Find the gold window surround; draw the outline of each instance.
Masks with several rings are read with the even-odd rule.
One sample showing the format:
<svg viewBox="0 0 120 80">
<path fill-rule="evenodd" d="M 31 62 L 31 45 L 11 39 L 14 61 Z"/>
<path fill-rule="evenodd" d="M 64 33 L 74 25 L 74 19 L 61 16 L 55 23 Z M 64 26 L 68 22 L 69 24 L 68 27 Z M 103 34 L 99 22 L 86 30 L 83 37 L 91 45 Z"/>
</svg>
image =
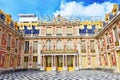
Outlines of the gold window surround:
<svg viewBox="0 0 120 80">
<path fill-rule="evenodd" d="M 86 42 L 85 40 L 81 40 L 81 50 L 86 50 L 86 44 L 85 46 Z"/>
</svg>

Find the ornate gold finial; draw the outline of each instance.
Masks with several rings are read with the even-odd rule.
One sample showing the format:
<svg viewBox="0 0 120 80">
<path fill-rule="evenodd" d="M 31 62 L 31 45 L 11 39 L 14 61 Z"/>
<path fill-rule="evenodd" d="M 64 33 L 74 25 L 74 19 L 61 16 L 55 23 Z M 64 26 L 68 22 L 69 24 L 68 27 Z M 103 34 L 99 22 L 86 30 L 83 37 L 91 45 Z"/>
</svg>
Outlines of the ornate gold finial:
<svg viewBox="0 0 120 80">
<path fill-rule="evenodd" d="M 89 21 L 87 23 L 87 29 L 92 29 L 92 23 L 93 22 Z"/>
<path fill-rule="evenodd" d="M 16 30 L 18 30 L 18 26 L 17 22 L 14 22 L 14 26 Z"/>
<path fill-rule="evenodd" d="M 117 13 L 118 9 L 118 5 L 116 4 L 113 5 L 112 14 L 115 15 Z"/>
<path fill-rule="evenodd" d="M 19 28 L 20 30 L 24 30 L 24 25 L 21 24 Z"/>
<path fill-rule="evenodd" d="M 80 26 L 79 27 L 80 29 L 84 29 L 84 22 L 80 22 Z"/>
<path fill-rule="evenodd" d="M 28 30 L 31 30 L 32 28 L 32 24 L 30 22 L 29 25 L 27 27 Z"/>
<path fill-rule="evenodd" d="M 109 20 L 109 13 L 105 15 L 105 21 L 108 22 Z"/>
</svg>

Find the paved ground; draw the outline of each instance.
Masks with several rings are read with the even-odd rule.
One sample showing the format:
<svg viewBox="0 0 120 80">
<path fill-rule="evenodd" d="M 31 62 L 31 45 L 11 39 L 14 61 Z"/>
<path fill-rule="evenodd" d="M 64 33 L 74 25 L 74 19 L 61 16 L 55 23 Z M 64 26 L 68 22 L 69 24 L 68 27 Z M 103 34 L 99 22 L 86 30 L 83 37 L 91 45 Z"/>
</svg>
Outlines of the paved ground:
<svg viewBox="0 0 120 80">
<path fill-rule="evenodd" d="M 0 80 L 120 80 L 120 74 L 116 74 L 114 73 L 101 71 L 95 70 L 83 70 L 79 71 L 75 71 L 67 72 L 69 71 L 56 72 L 50 71 L 52 72 L 46 72 L 42 71 L 44 72 L 36 71 L 23 71 L 11 73 L 3 74 L 0 75 Z"/>
</svg>

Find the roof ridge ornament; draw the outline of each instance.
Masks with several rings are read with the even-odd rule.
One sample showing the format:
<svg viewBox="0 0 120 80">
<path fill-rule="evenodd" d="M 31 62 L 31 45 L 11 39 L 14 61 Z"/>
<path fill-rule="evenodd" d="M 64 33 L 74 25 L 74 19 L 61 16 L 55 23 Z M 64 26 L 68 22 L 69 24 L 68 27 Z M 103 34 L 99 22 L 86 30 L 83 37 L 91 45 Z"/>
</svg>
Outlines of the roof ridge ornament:
<svg viewBox="0 0 120 80">
<path fill-rule="evenodd" d="M 109 13 L 105 14 L 105 20 L 107 23 L 110 19 Z"/>
<path fill-rule="evenodd" d="M 115 4 L 113 5 L 112 14 L 114 15 L 118 12 L 119 8 L 119 5 Z"/>
</svg>

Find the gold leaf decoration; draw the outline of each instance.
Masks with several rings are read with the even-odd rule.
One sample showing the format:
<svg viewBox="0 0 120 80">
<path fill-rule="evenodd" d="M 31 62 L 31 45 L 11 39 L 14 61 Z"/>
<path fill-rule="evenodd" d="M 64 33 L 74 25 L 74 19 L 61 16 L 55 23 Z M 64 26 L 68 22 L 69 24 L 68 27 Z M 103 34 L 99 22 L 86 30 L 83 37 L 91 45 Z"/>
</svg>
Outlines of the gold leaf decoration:
<svg viewBox="0 0 120 80">
<path fill-rule="evenodd" d="M 113 5 L 112 14 L 115 15 L 117 13 L 118 9 L 118 5 L 116 4 Z"/>
</svg>

